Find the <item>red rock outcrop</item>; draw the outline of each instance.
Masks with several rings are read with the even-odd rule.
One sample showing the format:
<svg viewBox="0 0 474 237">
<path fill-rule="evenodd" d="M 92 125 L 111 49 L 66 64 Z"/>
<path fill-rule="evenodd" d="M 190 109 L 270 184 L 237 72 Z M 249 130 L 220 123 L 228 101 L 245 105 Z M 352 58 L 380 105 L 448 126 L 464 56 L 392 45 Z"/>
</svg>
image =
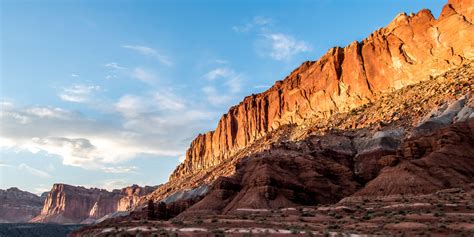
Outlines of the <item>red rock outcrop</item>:
<svg viewBox="0 0 474 237">
<path fill-rule="evenodd" d="M 135 185 L 118 190 L 114 190 L 110 192 L 104 189 L 79 187 L 63 184 L 54 184 L 45 201 L 41 214 L 32 219 L 31 222 L 45 222 L 68 223 L 72 223 L 91 222 L 113 212 L 126 210 L 131 207 L 135 206 L 140 197 L 152 192 L 157 187 L 140 187 Z"/>
<path fill-rule="evenodd" d="M 298 143 L 285 143 L 275 146 L 270 150 L 252 155 L 241 160 L 237 165 L 235 175 L 228 177 L 221 177 L 216 180 L 208 194 L 199 202 L 188 209 L 184 215 L 217 214 L 224 214 L 246 208 L 255 209 L 272 209 L 302 205 L 314 205 L 322 203 L 332 203 L 355 192 L 360 186 L 352 172 L 352 156 L 345 151 L 340 154 L 341 148 L 337 145 L 347 140 L 348 150 L 354 149 L 350 146 L 350 139 L 342 136 L 315 136 Z"/>
<path fill-rule="evenodd" d="M 231 215 L 240 209 L 272 209 L 295 206 L 333 203 L 347 197 L 373 196 L 377 197 L 401 193 L 415 195 L 427 193 L 450 187 L 463 187 L 474 181 L 474 168 L 471 163 L 474 131 L 471 127 L 474 122 L 474 69 L 472 63 L 454 69 L 434 78 L 384 95 L 376 101 L 347 113 L 332 116 L 330 122 L 316 121 L 313 126 L 323 125 L 325 130 L 315 130 L 310 126 L 304 128 L 300 126 L 278 129 L 282 133 L 272 134 L 269 139 L 276 139 L 260 151 L 246 152 L 244 156 L 217 166 L 224 169 L 235 168 L 235 172 L 228 172 L 223 175 L 217 169 L 203 174 L 201 180 L 206 180 L 210 177 L 218 177 L 212 184 L 207 193 L 200 193 L 202 199 L 183 213 L 177 218 L 185 218 L 206 215 Z M 297 140 L 288 139 L 279 140 L 278 136 L 290 137 L 302 131 L 310 133 Z M 167 196 L 157 196 L 154 200 L 180 200 L 174 196 L 183 196 L 179 191 L 163 199 L 159 199 Z M 177 183 L 164 184 L 167 190 Z M 356 128 L 351 125 L 355 120 L 360 127 Z M 202 185 L 188 192 L 193 192 L 204 187 Z"/>
<path fill-rule="evenodd" d="M 362 42 L 354 42 L 344 48 L 338 47 L 332 48 L 316 62 L 305 62 L 282 81 L 278 82 L 268 90 L 262 93 L 246 97 L 240 104 L 232 107 L 220 120 L 215 131 L 200 135 L 193 141 L 186 153 L 186 161 L 179 165 L 170 177 L 170 182 L 192 174 L 198 171 L 218 165 L 260 138 L 284 125 L 300 125 L 306 120 L 316 118 L 326 118 L 337 112 L 345 112 L 374 100 L 379 94 L 429 79 L 474 58 L 473 37 L 474 33 L 473 18 L 473 1 L 452 0 L 445 6 L 439 18 L 435 19 L 429 10 L 423 10 L 413 15 L 399 14 L 387 27 L 377 30 Z"/>
<path fill-rule="evenodd" d="M 44 201 L 41 197 L 31 193 L 13 187 L 5 190 L 0 190 L 0 223 L 24 222 L 28 221 L 40 213 Z"/>
<path fill-rule="evenodd" d="M 413 137 L 406 140 L 402 145 L 397 155 L 401 163 L 393 167 L 389 167 L 382 169 L 379 175 L 368 183 L 364 188 L 357 192 L 354 196 L 383 196 L 401 194 L 421 194 L 430 193 L 442 189 L 467 186 L 474 181 L 474 117 L 464 122 L 459 122 L 428 135 Z"/>
</svg>

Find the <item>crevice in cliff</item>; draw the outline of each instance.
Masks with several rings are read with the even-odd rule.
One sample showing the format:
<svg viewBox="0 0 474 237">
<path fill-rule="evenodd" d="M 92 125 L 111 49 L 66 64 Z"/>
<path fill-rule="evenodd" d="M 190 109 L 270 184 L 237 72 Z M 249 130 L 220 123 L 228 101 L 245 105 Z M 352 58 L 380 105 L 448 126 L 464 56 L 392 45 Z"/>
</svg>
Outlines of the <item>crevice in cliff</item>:
<svg viewBox="0 0 474 237">
<path fill-rule="evenodd" d="M 399 47 L 400 54 L 404 57 L 405 61 L 406 62 L 411 65 L 415 62 L 408 54 L 404 48 L 404 44 L 402 43 Z"/>
<path fill-rule="evenodd" d="M 374 92 L 372 91 L 372 87 L 369 81 L 365 67 L 365 62 L 362 51 L 362 43 L 358 42 L 357 43 L 357 54 L 360 59 L 361 63 L 362 70 L 368 89 L 373 96 Z"/>
<path fill-rule="evenodd" d="M 344 51 L 340 47 L 336 47 L 338 48 L 335 48 L 336 52 L 336 59 L 334 63 L 335 70 L 336 74 L 336 77 L 337 81 L 341 81 L 342 71 L 342 65 L 344 61 L 345 55 Z"/>
</svg>

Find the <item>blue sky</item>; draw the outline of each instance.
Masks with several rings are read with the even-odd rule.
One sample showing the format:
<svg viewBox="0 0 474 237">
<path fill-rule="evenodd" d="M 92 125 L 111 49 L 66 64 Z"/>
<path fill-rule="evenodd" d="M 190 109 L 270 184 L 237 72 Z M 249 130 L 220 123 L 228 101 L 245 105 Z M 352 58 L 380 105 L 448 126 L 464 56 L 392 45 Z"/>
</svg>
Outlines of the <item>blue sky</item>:
<svg viewBox="0 0 474 237">
<path fill-rule="evenodd" d="M 0 188 L 4 189 L 13 186 L 36 193 L 50 189 L 52 184 L 58 182 L 111 189 L 136 183 L 142 185 L 155 185 L 166 181 L 170 173 L 182 158 L 190 142 L 196 135 L 213 129 L 222 114 L 248 94 L 263 92 L 276 81 L 282 79 L 304 61 L 317 59 L 332 46 L 344 46 L 355 40 L 361 40 L 375 30 L 386 25 L 400 12 L 416 12 L 427 7 L 437 17 L 445 1 L 338 1 L 334 0 L 312 1 L 115 1 L 108 0 L 91 1 L 23 1 L 1 0 L 0 99 L 1 104 L 0 163 Z"/>
</svg>

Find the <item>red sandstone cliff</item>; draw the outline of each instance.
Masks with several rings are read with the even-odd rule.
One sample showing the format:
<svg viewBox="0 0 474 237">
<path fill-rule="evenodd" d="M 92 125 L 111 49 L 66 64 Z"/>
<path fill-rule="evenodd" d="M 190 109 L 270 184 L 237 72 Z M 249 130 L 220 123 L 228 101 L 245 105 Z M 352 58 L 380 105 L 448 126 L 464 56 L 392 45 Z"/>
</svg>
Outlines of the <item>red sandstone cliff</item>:
<svg viewBox="0 0 474 237">
<path fill-rule="evenodd" d="M 44 199 L 41 197 L 31 193 L 13 187 L 5 190 L 0 190 L 0 223 L 17 222 L 27 222 L 32 218 L 40 213 Z"/>
<path fill-rule="evenodd" d="M 474 16 L 474 1 L 451 0 L 443 9 L 439 18 L 435 19 L 429 10 L 423 10 L 414 15 L 399 14 L 387 27 L 377 30 L 362 42 L 354 42 L 344 48 L 336 47 L 331 49 L 316 62 L 305 62 L 282 81 L 278 81 L 275 85 L 265 92 L 247 97 L 238 105 L 231 107 L 228 113 L 223 115 L 218 124 L 216 130 L 200 135 L 193 141 L 186 153 L 186 161 L 179 165 L 170 177 L 170 181 L 177 180 L 201 170 L 218 165 L 239 151 L 270 132 L 287 124 L 301 125 L 305 120 L 317 118 L 326 118 L 337 112 L 345 112 L 374 100 L 379 94 L 429 79 L 474 58 L 474 26 L 472 25 Z"/>
<path fill-rule="evenodd" d="M 157 187 L 142 187 L 135 185 L 124 188 L 120 190 L 114 190 L 111 192 L 103 189 L 78 187 L 64 184 L 54 184 L 45 201 L 42 209 L 41 214 L 32 219 L 31 222 L 45 222 L 68 223 L 76 223 L 93 221 L 113 212 L 120 211 L 124 211 L 136 204 L 139 198 L 153 191 Z"/>
</svg>

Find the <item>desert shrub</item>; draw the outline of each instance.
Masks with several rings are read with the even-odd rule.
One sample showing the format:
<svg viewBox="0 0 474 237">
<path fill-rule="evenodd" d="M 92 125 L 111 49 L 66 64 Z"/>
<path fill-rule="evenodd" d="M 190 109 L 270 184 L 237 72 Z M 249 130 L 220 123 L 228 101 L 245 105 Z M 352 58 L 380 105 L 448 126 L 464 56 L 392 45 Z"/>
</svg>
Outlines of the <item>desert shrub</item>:
<svg viewBox="0 0 474 237">
<path fill-rule="evenodd" d="M 438 211 L 434 213 L 434 216 L 437 217 L 445 216 L 445 213 L 440 211 Z"/>
<path fill-rule="evenodd" d="M 177 220 L 172 220 L 171 223 L 175 225 L 183 225 L 183 221 Z"/>
<path fill-rule="evenodd" d="M 203 220 L 199 219 L 198 219 L 193 222 L 196 224 L 202 224 L 203 222 Z"/>
<path fill-rule="evenodd" d="M 329 225 L 328 225 L 327 229 L 338 229 L 341 227 L 339 225 L 335 224 L 331 224 Z"/>
<path fill-rule="evenodd" d="M 315 215 L 313 213 L 307 212 L 303 212 L 301 215 L 301 217 L 314 217 Z"/>
<path fill-rule="evenodd" d="M 213 230 L 212 232 L 213 236 L 217 237 L 221 237 L 225 236 L 225 232 L 222 230 Z"/>
</svg>

